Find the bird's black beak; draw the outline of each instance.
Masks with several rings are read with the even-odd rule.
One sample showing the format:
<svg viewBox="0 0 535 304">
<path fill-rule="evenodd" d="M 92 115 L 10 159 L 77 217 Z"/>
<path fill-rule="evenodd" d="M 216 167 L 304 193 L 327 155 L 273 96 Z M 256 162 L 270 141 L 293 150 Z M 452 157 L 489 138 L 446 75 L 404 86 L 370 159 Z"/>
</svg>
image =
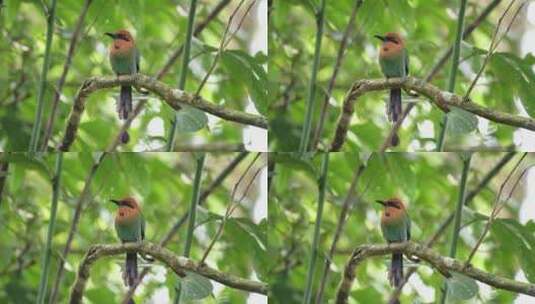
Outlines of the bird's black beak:
<svg viewBox="0 0 535 304">
<path fill-rule="evenodd" d="M 109 200 L 114 203 L 118 206 L 120 206 L 120 201 L 119 200 L 111 199 Z"/>
<path fill-rule="evenodd" d="M 378 35 L 374 35 L 374 37 L 384 42 L 386 38 L 383 36 Z"/>
<path fill-rule="evenodd" d="M 118 36 L 114 33 L 111 33 L 107 32 L 104 34 L 112 38 L 113 39 L 114 39 Z"/>
<path fill-rule="evenodd" d="M 376 200 L 376 203 L 378 203 L 384 206 L 386 206 L 386 203 L 384 201 L 380 200 Z"/>
</svg>

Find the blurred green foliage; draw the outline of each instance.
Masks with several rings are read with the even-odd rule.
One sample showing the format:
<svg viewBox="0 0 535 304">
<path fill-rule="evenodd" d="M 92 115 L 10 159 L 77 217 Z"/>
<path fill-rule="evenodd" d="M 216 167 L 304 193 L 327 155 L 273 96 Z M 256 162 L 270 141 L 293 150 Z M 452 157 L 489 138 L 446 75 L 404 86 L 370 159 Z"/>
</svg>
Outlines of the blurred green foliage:
<svg viewBox="0 0 535 304">
<path fill-rule="evenodd" d="M 424 79 L 442 55 L 454 43 L 459 1 L 425 1 L 421 0 L 399 1 L 370 1 L 364 0 L 356 15 L 355 22 L 330 100 L 324 128 L 321 138 L 320 147 L 328 147 L 332 139 L 345 95 L 355 80 L 383 78 L 377 61 L 379 41 L 372 36 L 398 30 L 405 37 L 410 56 L 410 75 Z M 305 116 L 305 98 L 313 55 L 316 29 L 315 12 L 319 4 L 318 0 L 275 1 L 270 17 L 269 36 L 269 55 L 271 87 L 269 115 L 270 123 L 270 151 L 295 151 Z M 471 96 L 476 103 L 506 113 L 523 114 L 524 108 L 532 118 L 535 114 L 533 107 L 535 75 L 532 69 L 535 58 L 532 54 L 520 55 L 520 41 L 526 29 L 525 14 L 521 13 L 511 30 L 489 62 Z M 385 103 L 389 94 L 385 91 L 368 93 L 358 99 L 343 151 L 378 151 L 392 126 L 385 114 Z M 340 44 L 356 0 L 339 0 L 327 2 L 325 21 L 325 32 L 321 50 L 321 61 L 318 73 L 314 126 L 318 124 L 321 109 L 333 71 Z M 465 115 L 457 115 L 448 129 L 446 148 L 452 151 L 464 148 L 480 149 L 503 148 L 520 143 L 513 140 L 513 133 L 518 129 L 490 122 L 487 127 Z M 403 151 L 433 151 L 436 145 L 435 141 L 440 130 L 443 113 L 422 98 L 414 98 L 404 94 L 404 107 L 409 102 L 416 102 L 416 106 L 402 126 L 400 134 L 401 144 L 396 150 Z M 481 66 L 498 20 L 507 5 L 502 1 L 462 44 L 461 53 L 461 66 L 458 72 L 455 93 L 463 96 Z M 465 21 L 466 27 L 476 19 L 491 1 L 468 1 Z M 451 65 L 449 60 L 434 78 L 432 84 L 445 90 Z M 501 28 L 503 32 L 510 19 L 505 18 Z M 516 10 L 516 4 L 511 11 Z"/>
<path fill-rule="evenodd" d="M 346 263 L 353 249 L 362 244 L 371 243 L 381 244 L 385 243 L 380 230 L 380 214 L 382 210 L 375 200 L 397 196 L 405 200 L 412 222 L 412 240 L 423 244 L 433 235 L 444 220 L 455 211 L 462 168 L 462 155 L 453 153 L 389 153 L 382 155 L 377 154 L 331 153 L 327 185 L 328 189 L 321 227 L 319 262 L 316 267 L 314 295 L 318 288 L 324 262 L 329 251 L 339 219 L 340 213 L 356 168 L 362 164 L 367 165 L 358 182 L 355 195 L 333 259 L 322 303 L 333 301 Z M 300 303 L 303 296 L 315 220 L 318 196 L 318 177 L 322 155 L 318 155 L 307 161 L 290 162 L 292 154 L 274 154 L 274 168 L 269 201 L 269 251 L 271 258 L 269 282 L 272 289 L 271 303 Z M 498 275 L 520 280 L 519 273 L 523 272 L 527 280 L 534 283 L 533 271 L 535 240 L 535 222 L 522 214 L 521 205 L 529 204 L 523 188 L 527 186 L 522 180 L 495 222 L 472 261 L 473 266 Z M 485 227 L 499 188 L 521 155 L 516 155 L 464 209 L 462 217 L 462 228 L 457 249 L 457 258 L 464 261 Z M 390 263 L 389 255 L 367 259 L 357 267 L 356 278 L 352 287 L 350 303 L 386 303 L 392 291 L 387 278 L 387 267 Z M 423 262 L 402 293 L 401 303 L 433 303 L 438 301 L 445 277 Z M 476 294 L 476 303 L 511 303 L 519 296 L 515 293 L 496 289 L 478 291 L 465 283 L 466 279 L 458 278 L 449 283 L 463 288 L 453 288 L 459 298 Z M 473 190 L 492 167 L 502 158 L 504 153 L 474 153 L 468 177 L 467 192 Z M 452 224 L 432 248 L 446 257 L 449 252 Z M 505 200 L 511 190 L 512 181 L 516 180 L 522 171 L 535 161 L 530 154 L 513 176 L 501 196 Z M 406 259 L 405 266 L 415 265 Z"/>
<path fill-rule="evenodd" d="M 132 195 L 139 199 L 147 223 L 146 240 L 157 244 L 189 209 L 195 166 L 194 154 L 184 153 L 118 153 L 106 155 L 94 178 L 90 190 L 91 198 L 83 209 L 77 232 L 74 237 L 72 250 L 66 260 L 65 274 L 60 291 L 59 303 L 66 303 L 80 261 L 91 245 L 99 243 L 113 244 L 118 242 L 113 223 L 116 209 L 108 200 Z M 9 161 L 9 168 L 0 208 L 0 274 L 0 303 L 34 303 L 41 273 L 40 257 L 45 242 L 49 216 L 55 154 L 46 154 L 31 158 L 24 154 L 0 154 L 0 162 Z M 264 281 L 268 270 L 267 241 L 267 221 L 265 217 L 258 217 L 257 208 L 263 208 L 264 202 L 259 202 L 261 179 L 257 177 L 252 186 L 226 226 L 221 238 L 216 244 L 206 260 L 207 264 L 221 271 L 245 278 L 255 277 Z M 49 276 L 49 291 L 54 282 L 60 257 L 68 235 L 75 207 L 89 170 L 97 154 L 71 152 L 64 155 L 61 190 L 55 231 L 53 236 L 51 269 Z M 208 197 L 199 209 L 191 256 L 194 261 L 200 259 L 219 226 L 226 209 L 231 200 L 231 191 L 253 157 L 249 155 L 238 166 Z M 123 255 L 99 260 L 91 269 L 90 280 L 86 290 L 84 303 L 119 303 L 126 291 L 121 278 L 121 268 L 124 262 Z M 152 264 L 140 262 L 140 267 L 149 266 L 150 271 L 133 298 L 140 304 L 153 300 L 163 304 L 174 294 L 177 281 L 176 275 L 157 262 Z M 237 154 L 233 153 L 208 154 L 200 191 L 206 189 Z M 202 303 L 245 303 L 249 293 L 222 286 L 214 289 L 214 295 L 204 299 Z M 211 294 L 206 282 L 191 276 L 186 282 L 189 298 Z M 180 255 L 183 249 L 187 225 L 183 225 L 165 247 Z M 258 162 L 247 174 L 238 191 L 239 196 L 262 163 Z"/>
</svg>

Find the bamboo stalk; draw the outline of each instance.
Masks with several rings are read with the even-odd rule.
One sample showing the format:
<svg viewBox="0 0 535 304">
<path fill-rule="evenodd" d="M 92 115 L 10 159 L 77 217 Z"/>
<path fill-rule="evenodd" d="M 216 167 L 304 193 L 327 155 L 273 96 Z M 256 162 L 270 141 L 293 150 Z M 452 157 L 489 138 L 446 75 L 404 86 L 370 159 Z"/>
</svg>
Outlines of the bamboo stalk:
<svg viewBox="0 0 535 304">
<path fill-rule="evenodd" d="M 463 169 L 460 183 L 459 187 L 458 200 L 455 213 L 454 220 L 454 225 L 452 233 L 452 238 L 449 255 L 450 257 L 455 258 L 457 247 L 458 240 L 461 227 L 462 209 L 465 203 L 467 178 L 470 166 L 472 155 L 472 153 L 467 153 L 463 162 Z M 444 283 L 441 301 L 442 304 L 446 303 L 447 293 L 447 285 Z"/>
<path fill-rule="evenodd" d="M 53 38 L 55 18 L 56 0 L 52 0 L 50 8 L 48 11 L 47 24 L 47 31 L 46 42 L 43 66 L 42 67 L 41 76 L 38 88 L 37 101 L 37 110 L 35 114 L 34 122 L 31 135 L 29 146 L 29 153 L 32 154 L 36 152 L 39 139 L 41 131 L 41 126 L 42 118 L 44 110 L 44 96 L 46 87 L 48 70 L 50 65 L 51 51 L 51 46 Z"/>
<path fill-rule="evenodd" d="M 201 154 L 197 160 L 197 165 L 193 185 L 191 201 L 188 219 L 188 227 L 183 255 L 184 257 L 189 258 L 192 244 L 193 240 L 193 233 L 195 226 L 196 215 L 197 207 L 199 202 L 200 194 L 200 189 L 202 173 L 204 165 L 205 158 L 205 154 Z M 174 303 L 176 304 L 180 303 L 181 293 L 181 284 L 178 284 L 177 288 L 177 292 Z"/>
<path fill-rule="evenodd" d="M 179 90 L 184 90 L 186 82 L 190 57 L 191 44 L 192 40 L 194 23 L 197 3 L 197 0 L 191 0 L 190 5 L 188 16 L 188 23 L 186 36 L 186 40 L 184 46 L 184 53 L 182 59 L 182 64 L 180 72 L 178 87 Z M 171 128 L 167 145 L 167 151 L 169 152 L 173 151 L 175 143 L 176 131 L 177 125 L 178 113 L 175 113 L 175 115 Z"/>
<path fill-rule="evenodd" d="M 464 23 L 465 11 L 467 0 L 461 0 L 461 4 L 458 17 L 456 38 L 453 50 L 452 63 L 450 72 L 449 76 L 448 91 L 453 93 L 454 91 L 457 72 L 459 63 L 460 51 L 461 42 L 463 37 Z M 442 129 L 440 131 L 436 151 L 441 152 L 443 151 L 445 141 L 448 122 L 448 112 L 443 115 Z"/>
<path fill-rule="evenodd" d="M 317 30 L 316 35 L 315 50 L 311 74 L 308 86 L 307 103 L 305 118 L 302 131 L 299 148 L 299 152 L 302 154 L 308 150 L 311 130 L 313 111 L 314 113 L 315 95 L 315 86 L 319 66 L 321 49 L 321 45 L 324 27 L 324 18 L 326 2 L 325 0 L 321 0 L 320 8 L 316 15 Z"/>
<path fill-rule="evenodd" d="M 38 293 L 37 302 L 39 304 L 43 304 L 47 293 L 47 287 L 49 272 L 51 255 L 52 253 L 51 245 L 56 221 L 57 208 L 60 189 L 60 184 L 62 167 L 63 157 L 63 152 L 56 153 L 56 159 L 55 174 L 52 180 L 53 189 L 52 194 L 50 217 L 48 228 L 46 244 L 45 245 L 45 249 L 42 254 L 42 269 Z"/>
<path fill-rule="evenodd" d="M 313 241 L 311 249 L 311 255 L 309 263 L 308 270 L 305 293 L 304 297 L 303 304 L 308 304 L 311 302 L 312 288 L 312 284 L 314 279 L 315 269 L 315 265 L 317 257 L 318 252 L 319 240 L 320 229 L 322 218 L 324 203 L 326 188 L 329 157 L 329 152 L 324 152 L 321 167 L 321 174 L 318 183 L 319 192 L 318 195 L 318 205 L 315 224 L 314 232 Z"/>
</svg>

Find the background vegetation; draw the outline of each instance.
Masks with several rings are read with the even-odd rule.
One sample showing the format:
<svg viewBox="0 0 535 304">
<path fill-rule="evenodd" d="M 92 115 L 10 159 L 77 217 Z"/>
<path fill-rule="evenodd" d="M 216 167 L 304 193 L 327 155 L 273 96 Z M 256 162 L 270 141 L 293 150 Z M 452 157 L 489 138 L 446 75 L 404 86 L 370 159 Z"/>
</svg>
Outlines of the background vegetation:
<svg viewBox="0 0 535 304">
<path fill-rule="evenodd" d="M 354 196 L 349 199 L 350 209 L 333 257 L 322 303 L 332 303 L 345 265 L 353 249 L 367 243 L 384 244 L 379 223 L 382 207 L 373 201 L 398 196 L 406 202 L 412 222 L 412 240 L 423 244 L 435 234 L 444 220 L 456 209 L 464 155 L 452 153 L 395 153 L 364 155 L 357 157 L 352 153 L 331 153 L 327 176 L 325 205 L 323 211 L 312 295 L 316 296 L 323 269 L 339 220 L 340 213 L 356 171 L 363 170 L 356 184 Z M 275 154 L 273 158 L 269 206 L 270 227 L 269 232 L 271 264 L 269 276 L 273 303 L 302 303 L 306 282 L 318 202 L 319 181 L 321 154 L 308 161 L 301 160 L 288 154 Z M 533 155 L 527 155 L 504 188 L 500 202 L 505 204 L 472 261 L 473 265 L 490 273 L 522 281 L 535 282 L 533 270 L 535 241 L 535 215 L 532 211 L 532 192 L 525 190 L 533 185 L 532 169 L 525 175 L 520 174 L 535 162 Z M 501 170 L 491 175 L 490 182 L 479 191 L 462 211 L 462 219 L 456 257 L 464 262 L 485 227 L 500 187 L 522 155 L 515 153 Z M 366 259 L 357 269 L 355 282 L 352 286 L 349 303 L 386 303 L 392 292 L 387 279 L 387 267 L 390 263 L 389 255 Z M 444 276 L 423 262 L 403 290 L 401 303 L 439 303 Z M 467 197 L 476 189 L 495 165 L 507 155 L 503 153 L 479 153 L 473 155 L 467 181 Z M 479 289 L 472 290 L 476 296 L 470 303 L 529 303 L 529 297 L 479 284 Z M 439 237 L 432 249 L 444 256 L 449 256 L 453 223 Z M 517 178 L 521 180 L 510 200 L 506 200 Z M 415 264 L 405 260 L 405 266 Z M 452 297 L 447 303 L 455 302 Z"/>
<path fill-rule="evenodd" d="M 73 219 L 73 214 L 90 168 L 100 154 L 82 153 L 65 153 L 64 158 L 55 231 L 53 235 L 52 252 L 48 289 L 49 294 L 55 279 L 60 259 L 65 258 L 65 274 L 59 290 L 58 303 L 65 303 L 81 260 L 90 246 L 98 243 L 119 244 L 113 224 L 116 206 L 108 200 L 132 195 L 140 201 L 147 224 L 146 240 L 158 244 L 189 210 L 195 167 L 195 155 L 187 153 L 128 153 L 108 154 L 104 157 L 93 178 L 69 255 L 61 257 Z M 255 175 L 256 171 L 263 168 L 264 156 L 260 157 L 248 172 L 244 173 L 254 157 L 233 153 L 207 154 L 201 182 L 201 196 L 228 165 L 239 156 L 242 160 L 221 184 L 213 189 L 198 209 L 191 256 L 194 261 L 199 261 L 219 226 L 226 209 L 231 202 L 231 192 L 241 176 L 245 175 L 237 190 L 235 203 L 243 194 L 243 199 L 226 225 L 221 237 L 206 260 L 208 265 L 221 271 L 245 278 L 265 280 L 267 268 L 266 239 L 267 228 L 265 186 L 261 174 Z M 3 192 L 0 202 L 0 262 L 0 303 L 35 303 L 42 269 L 41 259 L 51 210 L 52 187 L 51 182 L 56 156 L 52 153 L 31 159 L 25 154 L 0 154 L 2 164 L 8 163 L 8 173 L 0 175 Z M 121 278 L 121 267 L 124 262 L 124 255 L 99 260 L 92 268 L 84 303 L 120 303 L 126 291 Z M 174 296 L 177 281 L 176 275 L 157 262 L 150 264 L 140 262 L 142 266 L 150 266 L 149 274 L 143 281 L 133 297 L 137 303 L 169 303 Z M 214 283 L 213 296 L 203 299 L 202 303 L 247 303 L 247 299 L 260 296 Z M 170 239 L 166 248 L 182 256 L 188 223 L 184 223 Z M 209 285 L 196 285 L 197 293 L 211 293 Z"/>
</svg>

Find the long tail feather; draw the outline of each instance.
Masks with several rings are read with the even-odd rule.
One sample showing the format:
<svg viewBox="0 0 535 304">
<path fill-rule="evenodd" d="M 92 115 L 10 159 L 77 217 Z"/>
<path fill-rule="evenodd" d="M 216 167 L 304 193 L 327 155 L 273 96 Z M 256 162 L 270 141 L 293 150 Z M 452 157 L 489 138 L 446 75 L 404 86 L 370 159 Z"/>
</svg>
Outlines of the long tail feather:
<svg viewBox="0 0 535 304">
<path fill-rule="evenodd" d="M 120 99 L 117 107 L 117 111 L 120 119 L 124 120 L 128 119 L 131 114 L 133 110 L 132 105 L 132 90 L 131 86 L 121 86 Z M 126 131 L 120 134 L 120 139 L 122 144 L 128 143 L 129 139 L 129 135 Z"/>
<path fill-rule="evenodd" d="M 388 109 L 389 119 L 394 123 L 398 121 L 400 119 L 402 112 L 401 89 L 399 88 L 395 88 L 397 89 L 391 89 L 390 92 L 390 100 Z M 391 141 L 391 145 L 396 147 L 399 143 L 399 138 L 397 134 L 394 134 Z"/>
<path fill-rule="evenodd" d="M 138 277 L 137 266 L 137 254 L 135 253 L 128 253 L 126 254 L 125 275 L 125 280 L 126 286 L 133 286 Z"/>
<path fill-rule="evenodd" d="M 393 253 L 392 256 L 391 265 L 388 277 L 389 277 L 390 284 L 395 287 L 399 287 L 401 285 L 403 278 L 403 258 L 401 253 Z"/>
<path fill-rule="evenodd" d="M 121 86 L 120 97 L 120 99 L 117 110 L 119 115 L 119 118 L 125 120 L 129 117 L 132 111 L 132 91 L 131 86 Z"/>
<path fill-rule="evenodd" d="M 397 122 L 401 114 L 402 109 L 401 100 L 401 90 L 400 88 L 390 89 L 390 101 L 389 108 L 390 118 L 392 122 Z"/>
</svg>

